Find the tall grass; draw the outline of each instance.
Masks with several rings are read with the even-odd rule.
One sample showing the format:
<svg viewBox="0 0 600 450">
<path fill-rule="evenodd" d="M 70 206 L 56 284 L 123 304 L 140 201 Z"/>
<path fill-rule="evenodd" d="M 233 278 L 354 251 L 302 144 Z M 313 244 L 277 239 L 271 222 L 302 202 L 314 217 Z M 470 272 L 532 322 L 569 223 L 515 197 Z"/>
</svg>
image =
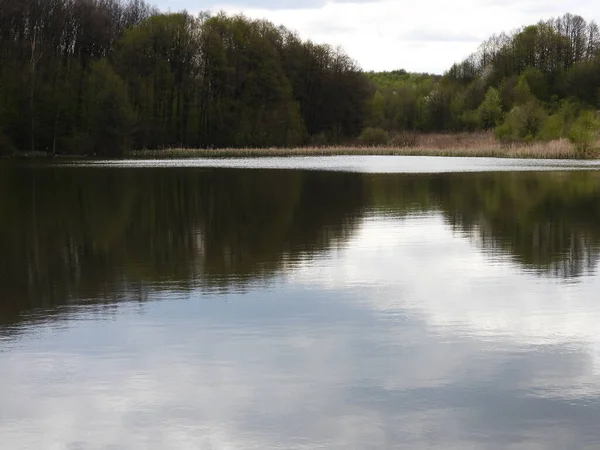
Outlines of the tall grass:
<svg viewBox="0 0 600 450">
<path fill-rule="evenodd" d="M 234 157 L 262 157 L 307 156 L 364 155 L 403 155 L 426 156 L 491 157 L 545 159 L 569 159 L 596 158 L 600 156 L 599 150 L 600 142 L 598 142 L 594 150 L 585 154 L 580 153 L 567 139 L 545 142 L 501 144 L 492 133 L 448 133 L 446 134 L 419 134 L 410 139 L 403 138 L 395 141 L 400 145 L 368 146 L 355 145 L 335 146 L 311 146 L 295 148 L 249 148 L 197 149 L 175 148 L 159 150 L 140 150 L 129 152 L 127 157 L 148 159 L 157 158 L 184 158 L 217 157 L 225 158 Z"/>
</svg>

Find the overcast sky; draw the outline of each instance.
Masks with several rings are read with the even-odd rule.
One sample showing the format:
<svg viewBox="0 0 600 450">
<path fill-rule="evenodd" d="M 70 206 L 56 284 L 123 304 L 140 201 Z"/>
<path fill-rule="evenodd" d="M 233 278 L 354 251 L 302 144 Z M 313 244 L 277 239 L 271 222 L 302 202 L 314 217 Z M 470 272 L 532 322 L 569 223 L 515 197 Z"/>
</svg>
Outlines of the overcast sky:
<svg viewBox="0 0 600 450">
<path fill-rule="evenodd" d="M 460 61 L 474 51 L 482 40 L 495 33 L 509 30 L 568 12 L 581 15 L 588 20 L 600 20 L 600 2 L 594 0 L 461 0 L 306 0 L 153 0 L 161 10 L 177 11 L 185 8 L 192 14 L 206 9 L 215 12 L 221 10 L 231 13 L 243 13 L 254 18 L 265 18 L 277 24 L 281 24 L 316 42 L 342 46 L 351 57 L 358 61 L 364 70 L 390 70 L 403 68 L 410 71 L 420 71 L 442 73 L 455 62 Z"/>
</svg>

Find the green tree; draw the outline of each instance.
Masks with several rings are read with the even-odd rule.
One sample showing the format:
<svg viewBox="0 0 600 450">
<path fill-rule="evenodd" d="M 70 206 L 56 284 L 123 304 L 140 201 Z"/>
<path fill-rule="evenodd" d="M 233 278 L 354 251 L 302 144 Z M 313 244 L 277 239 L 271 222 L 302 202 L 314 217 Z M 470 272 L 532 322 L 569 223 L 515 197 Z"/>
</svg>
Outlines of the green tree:
<svg viewBox="0 0 600 450">
<path fill-rule="evenodd" d="M 514 101 L 515 105 L 523 105 L 535 100 L 534 99 L 534 96 L 531 91 L 529 84 L 527 80 L 524 76 L 521 76 L 518 81 L 514 89 Z"/>
<path fill-rule="evenodd" d="M 502 106 L 500 96 L 498 90 L 493 87 L 490 87 L 487 92 L 485 99 L 478 109 L 478 117 L 481 128 L 486 129 L 491 129 L 496 127 L 500 122 L 502 118 Z"/>
<path fill-rule="evenodd" d="M 105 156 L 119 156 L 126 147 L 133 120 L 133 113 L 127 97 L 126 87 L 123 81 L 114 71 L 107 60 L 101 60 L 92 64 L 86 77 L 85 90 L 85 107 L 84 118 L 85 128 L 93 144 L 94 153 Z"/>
<path fill-rule="evenodd" d="M 547 101 L 549 98 L 549 90 L 547 81 L 546 77 L 542 71 L 534 67 L 528 67 L 520 77 L 526 82 L 531 94 L 541 101 Z"/>
<path fill-rule="evenodd" d="M 501 140 L 506 141 L 533 141 L 538 135 L 543 126 L 546 119 L 546 114 L 542 107 L 536 101 L 532 101 L 524 105 L 515 106 L 506 116 L 504 122 L 496 128 L 495 132 L 497 137 Z"/>
<path fill-rule="evenodd" d="M 374 95 L 370 103 L 370 114 L 368 122 L 373 127 L 378 127 L 383 128 L 385 125 L 385 110 L 386 102 L 384 97 L 381 92 L 377 90 Z"/>
<path fill-rule="evenodd" d="M 600 120 L 597 113 L 593 111 L 584 111 L 573 124 L 570 129 L 568 135 L 569 139 L 580 153 L 583 153 L 591 149 L 596 142 L 600 131 Z"/>
</svg>

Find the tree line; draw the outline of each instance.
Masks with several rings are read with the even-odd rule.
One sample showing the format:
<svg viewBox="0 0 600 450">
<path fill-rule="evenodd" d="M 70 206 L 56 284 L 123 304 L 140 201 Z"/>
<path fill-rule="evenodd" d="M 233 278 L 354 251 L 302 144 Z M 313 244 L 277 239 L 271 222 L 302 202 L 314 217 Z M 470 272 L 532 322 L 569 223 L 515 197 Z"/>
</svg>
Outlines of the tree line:
<svg viewBox="0 0 600 450">
<path fill-rule="evenodd" d="M 290 146 L 318 142 L 335 143 L 356 135 L 361 131 L 367 112 L 370 85 L 355 62 L 340 49 L 301 40 L 295 33 L 266 21 L 237 16 L 180 13 L 164 14 L 140 0 L 0 0 L 0 152 L 13 149 L 62 153 L 84 153 L 102 155 L 119 155 L 125 148 Z"/>
<path fill-rule="evenodd" d="M 0 154 L 18 150 L 65 154 L 120 155 L 126 149 L 256 147 L 337 144 L 359 142 L 367 145 L 386 144 L 410 145 L 410 139 L 401 139 L 407 131 L 414 133 L 494 130 L 498 138 L 508 142 L 569 138 L 584 149 L 594 140 L 600 124 L 595 110 L 600 107 L 600 32 L 597 24 L 571 14 L 489 38 L 473 55 L 451 67 L 443 76 L 398 71 L 365 74 L 343 50 L 302 40 L 293 32 L 266 21 L 237 16 L 178 13 L 165 15 L 142 0 L 0 0 Z"/>
<path fill-rule="evenodd" d="M 561 17 L 518 29 L 512 33 L 493 36 L 480 45 L 478 50 L 462 62 L 454 65 L 442 76 L 409 73 L 402 71 L 366 74 L 377 88 L 370 101 L 370 112 L 366 124 L 373 129 L 379 129 L 389 132 L 410 130 L 418 132 L 495 130 L 498 138 L 508 141 L 541 139 L 548 140 L 569 137 L 576 143 L 584 145 L 592 139 L 599 125 L 595 112 L 600 106 L 600 31 L 595 21 L 589 22 L 579 16 L 567 14 Z"/>
</svg>

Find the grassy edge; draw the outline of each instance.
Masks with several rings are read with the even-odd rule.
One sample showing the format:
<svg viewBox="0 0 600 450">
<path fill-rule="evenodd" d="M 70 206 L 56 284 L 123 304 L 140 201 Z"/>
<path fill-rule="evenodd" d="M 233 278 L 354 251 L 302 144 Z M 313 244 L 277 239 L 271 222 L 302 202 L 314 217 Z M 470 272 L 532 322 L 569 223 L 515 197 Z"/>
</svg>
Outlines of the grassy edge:
<svg viewBox="0 0 600 450">
<path fill-rule="evenodd" d="M 193 149 L 177 148 L 158 150 L 140 150 L 130 151 L 125 154 L 125 158 L 140 159 L 175 159 L 198 158 L 229 158 L 252 157 L 282 157 L 305 156 L 366 156 L 370 155 L 391 156 L 426 156 L 449 157 L 483 157 L 506 158 L 545 159 L 598 159 L 600 155 L 600 148 L 596 148 L 584 154 L 578 152 L 573 148 L 555 151 L 546 151 L 538 145 L 534 146 L 511 146 L 491 149 L 439 148 L 406 148 L 384 147 L 335 147 L 295 148 L 233 149 L 229 148 L 221 149 Z"/>
<path fill-rule="evenodd" d="M 280 157 L 304 156 L 309 157 L 330 156 L 379 155 L 457 157 L 522 158 L 531 159 L 569 159 L 576 160 L 600 158 L 600 141 L 597 141 L 593 148 L 584 152 L 578 151 L 575 146 L 566 139 L 543 142 L 538 141 L 530 143 L 500 143 L 491 132 L 482 132 L 478 133 L 437 133 L 417 135 L 411 146 L 371 146 L 343 145 L 331 146 L 309 146 L 293 148 L 169 148 L 157 150 L 132 150 L 119 157 L 107 157 L 111 159 L 162 159 Z M 76 158 L 88 158 L 84 155 L 55 155 L 33 151 L 15 153 L 3 157 L 19 159 Z M 100 156 L 91 156 L 90 158 L 100 158 Z"/>
</svg>

